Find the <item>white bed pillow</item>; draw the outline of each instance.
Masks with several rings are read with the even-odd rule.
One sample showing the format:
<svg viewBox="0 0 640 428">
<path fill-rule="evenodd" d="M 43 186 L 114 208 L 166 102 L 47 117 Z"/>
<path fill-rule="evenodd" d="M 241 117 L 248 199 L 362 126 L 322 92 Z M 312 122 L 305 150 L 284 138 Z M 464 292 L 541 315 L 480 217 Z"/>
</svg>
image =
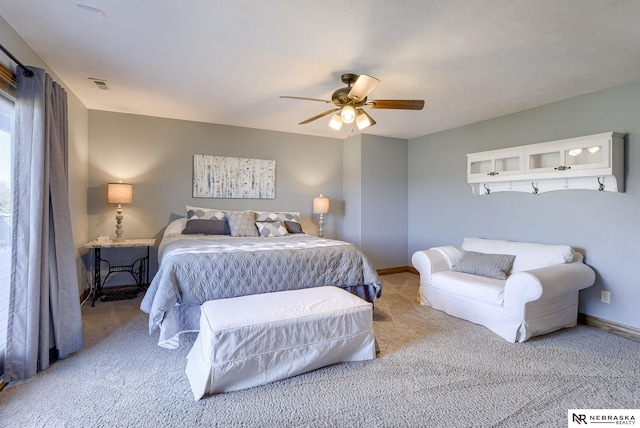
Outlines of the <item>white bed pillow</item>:
<svg viewBox="0 0 640 428">
<path fill-rule="evenodd" d="M 227 211 L 226 216 L 232 237 L 260 237 L 254 218 L 255 218 L 254 211 Z"/>
<path fill-rule="evenodd" d="M 512 272 L 518 272 L 571 262 L 573 258 L 573 248 L 566 245 L 533 243 L 514 241 L 498 240 L 468 237 L 463 240 L 462 248 L 465 250 L 484 253 L 499 254 L 510 254 L 516 256 L 512 268 Z"/>
<path fill-rule="evenodd" d="M 187 219 L 188 218 L 180 218 L 171 222 L 166 228 L 164 232 L 163 236 L 166 236 L 172 234 L 181 234 L 183 229 L 186 227 Z"/>
</svg>

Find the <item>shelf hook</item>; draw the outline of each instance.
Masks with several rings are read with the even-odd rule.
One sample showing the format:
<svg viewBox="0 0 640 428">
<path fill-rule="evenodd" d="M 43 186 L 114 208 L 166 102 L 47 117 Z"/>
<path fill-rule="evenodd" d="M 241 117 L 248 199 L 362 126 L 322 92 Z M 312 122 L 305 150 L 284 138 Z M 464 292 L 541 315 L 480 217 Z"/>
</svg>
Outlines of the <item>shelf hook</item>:
<svg viewBox="0 0 640 428">
<path fill-rule="evenodd" d="M 486 186 L 488 185 L 484 184 L 483 185 L 485 189 L 485 194 L 488 195 L 490 194 L 490 189 Z"/>
<path fill-rule="evenodd" d="M 535 194 L 538 194 L 539 189 L 535 186 L 534 182 L 531 182 L 532 188 L 533 188 L 533 192 L 531 193 Z"/>
<path fill-rule="evenodd" d="M 598 190 L 600 191 L 604 191 L 605 188 L 604 181 L 601 181 L 599 176 L 598 178 L 597 176 L 598 185 L 599 183 Z"/>
</svg>

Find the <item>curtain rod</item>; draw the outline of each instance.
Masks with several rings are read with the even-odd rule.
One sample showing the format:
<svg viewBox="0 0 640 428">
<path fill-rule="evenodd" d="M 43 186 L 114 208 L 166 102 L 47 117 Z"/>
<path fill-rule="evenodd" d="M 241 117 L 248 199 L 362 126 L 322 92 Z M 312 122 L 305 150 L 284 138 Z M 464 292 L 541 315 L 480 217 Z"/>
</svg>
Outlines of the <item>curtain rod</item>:
<svg viewBox="0 0 640 428">
<path fill-rule="evenodd" d="M 1 50 L 13 61 L 18 65 L 18 67 L 22 68 L 24 76 L 28 77 L 32 77 L 34 73 L 25 66 L 13 55 L 1 44 L 0 45 L 0 50 Z"/>
</svg>

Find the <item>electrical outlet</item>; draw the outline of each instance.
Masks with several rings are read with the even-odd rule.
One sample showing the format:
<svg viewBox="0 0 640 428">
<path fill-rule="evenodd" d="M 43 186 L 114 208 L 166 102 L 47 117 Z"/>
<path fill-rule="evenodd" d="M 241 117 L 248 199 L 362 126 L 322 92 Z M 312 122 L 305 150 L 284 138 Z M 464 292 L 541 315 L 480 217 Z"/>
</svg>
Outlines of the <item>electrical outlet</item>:
<svg viewBox="0 0 640 428">
<path fill-rule="evenodd" d="M 609 304 L 610 303 L 610 299 L 611 293 L 608 291 L 603 291 L 605 290 L 601 291 L 601 302 Z"/>
</svg>

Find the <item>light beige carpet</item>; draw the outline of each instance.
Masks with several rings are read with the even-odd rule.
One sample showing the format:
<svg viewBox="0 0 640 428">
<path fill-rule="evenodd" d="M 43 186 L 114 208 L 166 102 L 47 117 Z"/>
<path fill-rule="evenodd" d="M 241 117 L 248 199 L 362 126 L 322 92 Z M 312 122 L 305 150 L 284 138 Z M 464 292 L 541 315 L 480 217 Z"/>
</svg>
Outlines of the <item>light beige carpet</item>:
<svg viewBox="0 0 640 428">
<path fill-rule="evenodd" d="M 83 307 L 85 348 L 27 382 L 9 387 L 0 393 L 0 424 L 4 427 L 329 427 L 559 427 L 566 426 L 568 408 L 640 408 L 640 343 L 585 326 L 564 330 L 520 344 L 508 343 L 485 328 L 449 316 L 416 303 L 418 277 L 409 273 L 383 276 L 383 295 L 375 304 L 374 325 L 381 352 L 375 361 L 340 364 L 264 386 L 210 397 L 194 402 L 184 371 L 186 355 L 195 336 L 187 337 L 178 350 L 167 350 L 156 346 L 157 336 L 147 334 L 147 316 L 138 309 L 140 300 L 101 302 Z"/>
</svg>

